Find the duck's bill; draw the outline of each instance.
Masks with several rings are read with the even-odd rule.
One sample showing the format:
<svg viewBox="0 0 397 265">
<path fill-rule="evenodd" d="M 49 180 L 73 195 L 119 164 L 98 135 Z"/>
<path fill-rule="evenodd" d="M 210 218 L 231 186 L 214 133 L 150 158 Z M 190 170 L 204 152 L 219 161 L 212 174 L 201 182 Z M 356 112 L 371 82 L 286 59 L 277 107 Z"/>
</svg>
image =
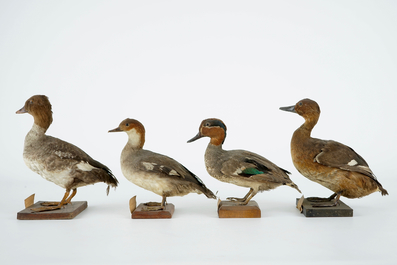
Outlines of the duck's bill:
<svg viewBox="0 0 397 265">
<path fill-rule="evenodd" d="M 198 139 L 202 138 L 202 135 L 199 133 L 191 139 L 186 142 L 189 143 L 190 143 L 197 140 Z"/>
<path fill-rule="evenodd" d="M 294 104 L 293 106 L 284 107 L 280 107 L 279 109 L 285 111 L 296 113 Z"/>
<path fill-rule="evenodd" d="M 121 132 L 122 130 L 118 127 L 117 128 L 107 131 L 109 132 Z"/>
<path fill-rule="evenodd" d="M 27 110 L 23 107 L 17 111 L 16 110 L 16 114 L 22 114 L 27 113 Z"/>
</svg>

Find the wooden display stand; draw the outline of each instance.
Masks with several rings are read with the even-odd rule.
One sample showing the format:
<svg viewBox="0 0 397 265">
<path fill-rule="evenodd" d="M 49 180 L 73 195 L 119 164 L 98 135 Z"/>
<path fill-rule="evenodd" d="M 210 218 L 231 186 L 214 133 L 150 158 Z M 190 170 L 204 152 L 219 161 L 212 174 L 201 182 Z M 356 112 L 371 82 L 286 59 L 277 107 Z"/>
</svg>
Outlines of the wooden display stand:
<svg viewBox="0 0 397 265">
<path fill-rule="evenodd" d="M 140 203 L 137 208 L 132 211 L 131 216 L 132 219 L 168 219 L 172 218 L 172 216 L 175 210 L 175 206 L 172 204 L 166 204 L 165 209 L 161 210 L 150 210 L 146 209 L 147 207 L 144 203 Z"/>
<path fill-rule="evenodd" d="M 261 216 L 261 211 L 256 201 L 249 201 L 247 205 L 243 205 L 236 203 L 238 202 L 230 201 L 220 201 L 218 205 L 218 214 L 219 218 L 260 218 Z"/>
<path fill-rule="evenodd" d="M 33 208 L 37 208 L 42 207 L 41 203 L 44 201 L 39 201 L 23 210 L 17 213 L 17 220 L 51 220 L 72 219 L 80 213 L 87 208 L 87 201 L 74 201 L 64 206 L 60 209 L 49 211 L 37 212 L 30 210 Z"/>
<path fill-rule="evenodd" d="M 313 204 L 317 204 L 315 202 L 311 202 L 306 199 L 300 198 L 302 199 L 296 199 L 297 207 L 305 216 L 306 217 L 352 217 L 353 215 L 353 209 L 346 205 L 346 204 L 339 200 L 339 204 L 337 206 L 327 207 L 313 207 Z M 300 205 L 301 203 L 301 209 L 299 209 L 298 204 Z M 299 200 L 301 200 L 300 204 Z"/>
</svg>

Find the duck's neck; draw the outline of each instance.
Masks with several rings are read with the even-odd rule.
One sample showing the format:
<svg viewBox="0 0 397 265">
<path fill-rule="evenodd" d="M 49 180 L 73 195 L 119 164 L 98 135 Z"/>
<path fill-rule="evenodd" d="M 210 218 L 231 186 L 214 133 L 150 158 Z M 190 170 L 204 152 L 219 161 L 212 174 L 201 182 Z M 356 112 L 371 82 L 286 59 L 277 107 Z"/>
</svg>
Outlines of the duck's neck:
<svg viewBox="0 0 397 265">
<path fill-rule="evenodd" d="M 226 131 L 221 128 L 212 128 L 207 134 L 210 138 L 210 144 L 214 145 L 215 146 L 219 146 L 221 147 L 226 137 Z"/>
<path fill-rule="evenodd" d="M 218 147 L 222 148 L 222 144 L 224 140 L 224 137 L 212 137 L 210 141 L 210 144 L 214 146 L 220 146 Z"/>
<path fill-rule="evenodd" d="M 31 133 L 37 135 L 44 135 L 48 128 L 49 127 L 45 128 L 44 128 L 40 126 L 35 123 L 34 123 L 29 133 Z"/>
<path fill-rule="evenodd" d="M 205 158 L 206 164 L 209 163 L 208 165 L 212 165 L 212 163 L 218 163 L 219 161 L 219 159 L 225 151 L 224 149 L 223 151 L 222 145 L 214 145 L 210 143 L 209 143 L 206 149 L 205 154 Z"/>
<path fill-rule="evenodd" d="M 127 146 L 135 150 L 139 150 L 142 149 L 145 142 L 145 135 L 141 133 L 134 129 L 131 130 L 127 132 L 128 136 L 128 139 Z"/>
<path fill-rule="evenodd" d="M 41 139 L 45 138 L 47 136 L 45 135 L 46 129 L 43 128 L 34 123 L 31 129 L 28 133 L 25 138 L 25 148 L 28 146 L 32 146 L 36 144 L 41 141 Z"/>
<path fill-rule="evenodd" d="M 207 147 L 208 148 L 216 149 L 223 150 L 222 145 L 223 144 L 214 144 L 211 142 L 210 142 Z"/>
<path fill-rule="evenodd" d="M 306 138 L 310 138 L 311 134 L 312 131 L 314 127 L 317 123 L 318 121 L 318 117 L 310 117 L 312 118 L 307 118 L 305 119 L 305 123 L 300 126 L 295 132 L 295 133 L 299 133 L 300 136 Z"/>
<path fill-rule="evenodd" d="M 44 129 L 44 133 L 47 131 L 53 120 L 51 111 L 44 111 L 36 113 L 33 115 L 34 119 L 34 127 L 35 125 L 43 129 Z"/>
</svg>

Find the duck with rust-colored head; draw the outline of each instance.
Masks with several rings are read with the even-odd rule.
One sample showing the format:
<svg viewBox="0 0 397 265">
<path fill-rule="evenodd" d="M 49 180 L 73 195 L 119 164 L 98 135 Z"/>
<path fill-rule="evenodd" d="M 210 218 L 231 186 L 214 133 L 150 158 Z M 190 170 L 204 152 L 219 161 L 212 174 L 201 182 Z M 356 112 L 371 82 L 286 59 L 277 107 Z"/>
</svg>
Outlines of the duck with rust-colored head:
<svg viewBox="0 0 397 265">
<path fill-rule="evenodd" d="M 334 202 L 330 204 L 319 204 L 316 206 L 333 206 L 337 205 L 341 195 L 348 198 L 359 198 L 378 191 L 383 195 L 387 195 L 388 193 L 379 182 L 365 160 L 351 148 L 336 141 L 316 139 L 311 137 L 312 130 L 319 120 L 320 112 L 319 106 L 315 101 L 308 99 L 304 99 L 292 106 L 279 108 L 282 110 L 297 113 L 305 119 L 304 124 L 297 129 L 292 136 L 291 145 L 291 154 L 294 166 L 302 175 L 311 180 L 320 184 L 334 192 L 329 198 L 307 198 L 311 201 L 330 201 L 335 198 Z"/>
<path fill-rule="evenodd" d="M 207 171 L 211 176 L 221 181 L 234 184 L 243 187 L 251 188 L 244 198 L 234 198 L 234 196 L 226 199 L 235 201 L 244 206 L 260 191 L 270 190 L 282 185 L 286 185 L 296 189 L 300 192 L 297 185 L 292 182 L 288 176 L 289 172 L 279 167 L 265 158 L 255 153 L 243 150 L 224 150 L 222 147 L 226 137 L 226 125 L 219 119 L 207 119 L 202 121 L 197 135 L 188 141 L 189 143 L 206 136 L 210 138 L 210 142 L 207 147 L 205 154 L 205 163 Z"/>
<path fill-rule="evenodd" d="M 31 129 L 25 137 L 23 156 L 25 164 L 33 171 L 40 175 L 45 179 L 52 182 L 65 189 L 66 191 L 61 201 L 56 203 L 43 203 L 43 207 L 36 208 L 31 210 L 38 211 L 46 211 L 59 209 L 64 205 L 70 203 L 72 199 L 76 194 L 77 188 L 96 183 L 101 182 L 108 184 L 107 193 L 109 192 L 109 186 L 116 187 L 119 183 L 108 167 L 97 161 L 92 158 L 82 150 L 74 145 L 54 137 L 46 135 L 47 130 L 53 121 L 52 116 L 52 107 L 46 95 L 34 95 L 25 102 L 25 106 L 16 112 L 18 114 L 28 113 L 34 117 L 34 123 Z"/>
<path fill-rule="evenodd" d="M 204 194 L 207 198 L 217 199 L 211 190 L 206 187 L 199 177 L 198 177 L 177 161 L 167 156 L 143 149 L 145 141 L 145 127 L 137 120 L 128 118 L 122 121 L 117 128 L 108 132 L 126 132 L 128 136 L 128 141 L 121 153 L 120 161 L 123 174 L 129 181 L 140 187 L 153 192 L 158 195 L 162 196 L 162 202 L 152 207 L 153 210 L 164 209 L 167 197 L 176 196 L 183 196 L 191 193 Z"/>
</svg>

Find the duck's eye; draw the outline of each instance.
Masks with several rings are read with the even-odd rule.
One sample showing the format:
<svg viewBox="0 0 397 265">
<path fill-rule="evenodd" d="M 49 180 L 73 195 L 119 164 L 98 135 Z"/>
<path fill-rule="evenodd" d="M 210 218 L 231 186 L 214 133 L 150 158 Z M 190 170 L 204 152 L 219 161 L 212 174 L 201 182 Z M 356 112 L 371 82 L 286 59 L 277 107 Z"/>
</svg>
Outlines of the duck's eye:
<svg viewBox="0 0 397 265">
<path fill-rule="evenodd" d="M 30 99 L 29 104 L 33 104 L 33 100 L 31 100 Z"/>
<path fill-rule="evenodd" d="M 125 126 L 128 127 L 129 125 L 129 123 L 126 123 Z"/>
<path fill-rule="evenodd" d="M 211 126 L 210 125 L 210 123 L 208 122 L 204 125 L 207 127 Z"/>
<path fill-rule="evenodd" d="M 301 102 L 299 102 L 299 106 L 302 106 L 304 104 Z"/>
</svg>

